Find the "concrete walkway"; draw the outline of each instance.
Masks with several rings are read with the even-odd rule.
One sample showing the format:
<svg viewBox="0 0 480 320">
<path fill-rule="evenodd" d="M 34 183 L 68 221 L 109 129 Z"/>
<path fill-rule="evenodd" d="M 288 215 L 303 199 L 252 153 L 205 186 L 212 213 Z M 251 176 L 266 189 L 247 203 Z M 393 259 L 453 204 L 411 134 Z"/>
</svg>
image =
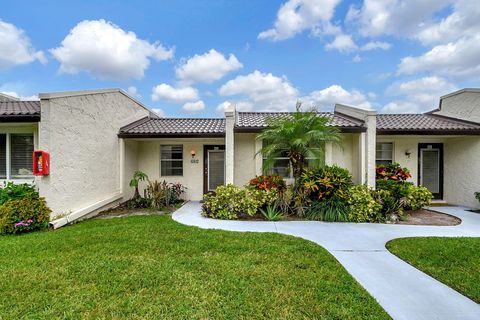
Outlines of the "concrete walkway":
<svg viewBox="0 0 480 320">
<path fill-rule="evenodd" d="M 173 219 L 183 224 L 209 229 L 218 229 L 245 232 L 275 232 L 294 236 L 315 242 L 328 250 L 346 269 L 381 305 L 394 319 L 414 320 L 419 319 L 442 319 L 455 320 L 480 319 L 480 305 L 406 263 L 386 250 L 385 243 L 392 239 L 405 237 L 426 236 L 438 236 L 453 237 L 457 236 L 480 237 L 480 214 L 472 213 L 458 207 L 436 207 L 435 210 L 459 217 L 463 222 L 457 226 L 423 226 L 344 223 L 329 223 L 310 221 L 289 221 L 277 222 L 216 220 L 202 217 L 200 213 L 201 207 L 198 202 L 189 202 L 173 214 Z"/>
</svg>

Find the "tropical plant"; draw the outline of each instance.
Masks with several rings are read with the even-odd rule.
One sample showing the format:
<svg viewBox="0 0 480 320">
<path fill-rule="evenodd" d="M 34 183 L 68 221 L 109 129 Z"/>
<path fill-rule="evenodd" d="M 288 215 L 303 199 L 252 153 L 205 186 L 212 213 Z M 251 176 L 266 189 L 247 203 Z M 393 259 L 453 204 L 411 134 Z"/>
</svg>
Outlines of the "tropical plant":
<svg viewBox="0 0 480 320">
<path fill-rule="evenodd" d="M 264 156 L 264 171 L 268 172 L 274 164 L 277 158 L 284 155 L 288 158 L 292 169 L 293 176 L 296 180 L 300 175 L 305 167 L 317 168 L 323 165 L 324 160 L 325 144 L 328 143 L 340 144 L 341 138 L 339 131 L 336 127 L 328 125 L 329 119 L 323 116 L 314 110 L 306 112 L 302 112 L 297 104 L 297 111 L 286 117 L 271 117 L 266 119 L 268 127 L 259 134 L 256 138 L 267 142 L 259 152 Z"/>
<path fill-rule="evenodd" d="M 376 167 L 376 179 L 379 180 L 384 180 L 405 181 L 411 177 L 410 171 L 406 168 L 401 167 L 401 165 L 397 163 L 393 163 L 385 165 L 380 165 Z"/>
<path fill-rule="evenodd" d="M 385 219 L 390 221 L 402 217 L 404 214 L 405 198 L 398 198 L 393 195 L 390 191 L 386 190 L 378 189 L 380 190 L 372 190 L 372 196 L 375 200 L 375 201 L 381 205 L 381 211 L 382 215 Z"/>
<path fill-rule="evenodd" d="M 137 170 L 138 171 L 135 171 L 129 185 L 134 188 L 135 188 L 134 199 L 139 198 L 140 198 L 139 188 L 139 182 L 148 180 L 148 178 L 147 174 L 141 171 Z"/>
<path fill-rule="evenodd" d="M 330 198 L 319 201 L 313 202 L 312 205 L 307 208 L 305 212 L 305 217 L 310 220 L 316 220 L 332 222 L 343 222 L 348 221 L 349 209 L 348 203 L 343 199 L 335 196 Z"/>
<path fill-rule="evenodd" d="M 348 196 L 349 187 L 353 186 L 352 176 L 348 170 L 335 165 L 333 166 L 327 166 L 319 168 L 315 170 L 305 169 L 298 180 L 299 188 L 302 189 L 305 195 L 312 200 L 317 201 L 328 199 L 334 196 L 345 200 Z"/>
<path fill-rule="evenodd" d="M 48 224 L 50 219 L 51 210 L 47 205 L 44 198 L 27 196 L 21 199 L 9 200 L 0 207 L 0 234 L 14 234 L 28 232 L 48 228 Z"/>
<path fill-rule="evenodd" d="M 281 191 L 285 190 L 286 186 L 285 180 L 280 176 L 278 175 L 260 175 L 262 176 L 257 176 L 249 181 L 249 186 L 255 187 L 256 189 L 265 190 L 276 189 L 280 191 Z"/>
<path fill-rule="evenodd" d="M 264 209 L 260 208 L 260 211 L 266 220 L 271 221 L 278 221 L 282 219 L 283 217 L 282 212 L 278 210 L 276 206 L 274 205 L 269 205 Z"/>
<path fill-rule="evenodd" d="M 237 219 L 242 216 L 251 216 L 255 215 L 259 207 L 259 202 L 257 198 L 251 195 L 248 189 L 238 187 L 229 183 L 228 185 L 217 187 L 214 193 L 212 192 L 204 195 L 202 209 L 202 214 L 207 217 L 232 220 L 233 219 Z"/>
<path fill-rule="evenodd" d="M 418 210 L 422 208 L 430 205 L 433 197 L 432 194 L 426 187 L 420 186 L 409 185 L 406 197 L 406 203 L 405 208 L 408 210 Z"/>
<path fill-rule="evenodd" d="M 348 220 L 352 222 L 383 222 L 385 219 L 381 212 L 382 206 L 381 204 L 375 201 L 371 194 L 372 190 L 366 186 L 362 185 L 358 185 L 350 188 L 349 193 L 348 201 L 349 207 Z"/>
<path fill-rule="evenodd" d="M 477 200 L 480 202 L 480 192 L 475 192 L 474 194 Z"/>
<path fill-rule="evenodd" d="M 186 189 L 182 184 L 178 183 L 168 183 L 165 181 L 160 182 L 156 181 L 149 181 L 148 185 L 145 190 L 145 198 L 151 201 L 150 206 L 155 209 L 160 209 L 164 207 L 168 207 L 174 204 L 179 201 L 181 196 L 186 190 Z"/>
<path fill-rule="evenodd" d="M 287 188 L 283 191 L 278 193 L 277 198 L 274 203 L 278 210 L 282 212 L 283 215 L 288 215 L 294 212 L 294 197 L 295 193 L 294 190 L 294 186 L 290 186 L 285 187 Z"/>
</svg>

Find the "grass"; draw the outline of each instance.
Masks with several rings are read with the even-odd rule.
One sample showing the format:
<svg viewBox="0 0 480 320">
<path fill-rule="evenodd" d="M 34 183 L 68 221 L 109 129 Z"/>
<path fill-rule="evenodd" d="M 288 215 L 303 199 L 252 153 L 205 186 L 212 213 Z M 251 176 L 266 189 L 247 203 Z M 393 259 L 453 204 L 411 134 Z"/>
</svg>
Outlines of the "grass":
<svg viewBox="0 0 480 320">
<path fill-rule="evenodd" d="M 412 265 L 442 282 L 478 303 L 480 303 L 480 238 L 451 238 L 430 237 L 426 238 L 406 238 L 393 240 L 387 243 L 387 247 L 391 252 Z"/>
<path fill-rule="evenodd" d="M 0 319 L 242 319 L 388 319 L 389 317 L 377 303 L 342 267 L 325 249 L 308 241 L 277 234 L 243 233 L 199 229 L 178 224 L 168 216 L 136 216 L 124 218 L 90 220 L 55 231 L 0 237 Z"/>
</svg>

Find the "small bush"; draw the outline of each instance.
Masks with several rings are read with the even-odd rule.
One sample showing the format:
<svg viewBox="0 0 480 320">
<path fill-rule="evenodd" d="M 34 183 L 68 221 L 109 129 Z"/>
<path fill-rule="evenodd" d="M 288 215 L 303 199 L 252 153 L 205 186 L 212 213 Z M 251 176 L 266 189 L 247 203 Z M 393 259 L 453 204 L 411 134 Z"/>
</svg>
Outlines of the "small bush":
<svg viewBox="0 0 480 320">
<path fill-rule="evenodd" d="M 0 205 L 2 205 L 6 202 L 10 200 L 19 200 L 27 197 L 34 198 L 38 198 L 39 196 L 35 186 L 30 184 L 16 184 L 9 182 L 2 188 L 0 188 Z"/>
<path fill-rule="evenodd" d="M 409 178 L 411 177 L 410 171 L 406 168 L 402 168 L 399 163 L 394 163 L 386 165 L 381 165 L 377 166 L 376 171 L 376 180 L 380 180 L 406 181 Z"/>
<path fill-rule="evenodd" d="M 386 190 L 378 189 L 380 190 L 372 190 L 371 192 L 372 196 L 377 203 L 381 205 L 381 213 L 385 220 L 396 220 L 396 217 L 401 218 L 404 213 L 404 209 L 405 202 L 404 198 L 399 199 L 393 195 L 390 191 Z"/>
<path fill-rule="evenodd" d="M 382 214 L 382 205 L 375 200 L 372 195 L 372 190 L 367 187 L 368 186 L 358 185 L 359 186 L 354 186 L 350 189 L 348 201 L 349 207 L 348 220 L 352 222 L 382 222 L 386 219 Z"/>
<path fill-rule="evenodd" d="M 155 181 L 149 181 L 146 189 L 145 190 L 145 198 L 150 202 L 150 206 L 155 209 L 160 209 L 164 207 L 168 207 L 178 202 L 186 189 L 182 184 L 178 183 L 168 183 L 165 181 L 161 182 Z"/>
<path fill-rule="evenodd" d="M 388 191 L 394 196 L 398 199 L 404 198 L 408 195 L 411 190 L 410 188 L 413 187 L 413 183 L 400 180 L 377 180 L 376 183 L 376 189 L 381 190 L 386 190 Z"/>
<path fill-rule="evenodd" d="M 284 179 L 278 175 L 262 175 L 254 178 L 250 180 L 249 185 L 257 189 L 262 190 L 267 190 L 276 189 L 280 191 L 284 191 L 286 188 L 286 184 Z"/>
<path fill-rule="evenodd" d="M 331 222 L 343 222 L 348 221 L 349 209 L 348 203 L 343 199 L 334 196 L 330 198 L 319 201 L 313 202 L 313 204 L 307 208 L 305 213 L 305 217 L 310 220 L 315 220 Z"/>
<path fill-rule="evenodd" d="M 480 192 L 475 192 L 475 194 L 474 194 L 476 199 L 480 202 Z"/>
<path fill-rule="evenodd" d="M 48 207 L 44 198 L 34 197 L 26 197 L 19 200 L 7 200 L 0 208 L 0 234 L 15 234 L 44 229 L 48 228 L 48 224 L 50 219 L 50 215 L 51 211 Z"/>
<path fill-rule="evenodd" d="M 215 193 L 209 193 L 203 196 L 202 214 L 207 217 L 232 220 L 233 219 L 237 219 L 242 216 L 252 216 L 256 214 L 260 204 L 259 200 L 257 196 L 253 196 L 249 190 L 235 186 L 231 184 L 223 186 L 216 187 Z"/>
<path fill-rule="evenodd" d="M 315 201 L 318 200 L 328 199 L 335 196 L 335 197 L 345 199 L 348 197 L 348 191 L 351 186 L 353 186 L 352 177 L 348 170 L 337 166 L 327 166 L 314 170 L 304 170 L 299 180 L 300 187 L 308 198 Z"/>
<path fill-rule="evenodd" d="M 261 208 L 260 211 L 266 220 L 271 221 L 278 221 L 282 219 L 283 217 L 282 212 L 277 209 L 275 205 L 269 205 L 264 209 Z"/>
<path fill-rule="evenodd" d="M 418 210 L 430 205 L 433 197 L 431 192 L 426 188 L 422 186 L 416 186 L 410 185 L 407 192 L 406 199 L 406 204 L 405 208 L 408 210 Z"/>
</svg>

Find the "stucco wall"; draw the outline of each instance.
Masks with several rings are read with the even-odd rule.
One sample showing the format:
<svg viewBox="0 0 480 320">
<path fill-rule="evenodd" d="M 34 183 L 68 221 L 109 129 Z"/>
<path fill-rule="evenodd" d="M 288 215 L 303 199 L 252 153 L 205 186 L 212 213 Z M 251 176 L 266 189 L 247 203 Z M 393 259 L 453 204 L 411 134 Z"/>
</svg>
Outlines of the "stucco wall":
<svg viewBox="0 0 480 320">
<path fill-rule="evenodd" d="M 463 119 L 469 121 L 480 122 L 480 90 L 477 89 L 476 91 L 466 91 L 444 97 L 441 101 L 441 110 L 435 114 Z"/>
<path fill-rule="evenodd" d="M 129 183 L 134 173 L 134 172 L 138 170 L 138 158 L 139 142 L 131 140 L 124 139 L 124 172 L 123 181 L 124 197 L 128 199 L 134 196 L 134 189 L 130 187 Z"/>
<path fill-rule="evenodd" d="M 180 138 L 175 139 L 156 139 L 140 141 L 138 147 L 138 168 L 147 174 L 150 180 L 166 181 L 174 183 L 179 182 L 188 188 L 185 197 L 186 199 L 195 200 L 201 200 L 203 196 L 203 174 L 204 170 L 203 151 L 204 145 L 224 145 L 224 138 L 202 138 L 198 139 Z M 173 176 L 165 177 L 160 175 L 160 144 L 183 144 L 183 176 Z M 191 150 L 195 150 L 196 154 L 194 159 L 199 160 L 198 163 L 192 163 Z"/>
<path fill-rule="evenodd" d="M 454 204 L 478 208 L 480 207 L 480 203 L 474 198 L 474 192 L 480 192 L 480 136 L 470 136 L 472 137 L 451 138 L 445 144 L 445 167 L 444 171 L 445 187 L 445 200 L 450 204 Z"/>
<path fill-rule="evenodd" d="M 133 100 L 118 91 L 82 94 L 74 93 L 66 96 L 61 94 L 48 94 L 41 96 L 41 121 L 39 127 L 39 148 L 50 153 L 51 165 L 50 175 L 36 179 L 41 195 L 45 197 L 53 211 L 53 216 L 79 210 L 120 193 L 120 144 L 117 135 L 119 128 L 136 120 L 148 115 L 148 111 Z"/>
<path fill-rule="evenodd" d="M 358 134 L 342 134 L 342 142 L 341 146 L 332 145 L 332 155 L 331 164 L 334 164 L 349 170 L 352 174 L 354 181 L 358 183 L 359 181 L 358 170 L 359 172 L 358 163 Z"/>
<path fill-rule="evenodd" d="M 243 186 L 247 184 L 249 180 L 256 176 L 256 168 L 255 153 L 256 155 L 255 146 L 255 134 L 245 133 L 236 133 L 235 136 L 234 177 L 234 184 L 239 186 Z M 260 170 L 261 173 L 261 167 Z"/>
</svg>

